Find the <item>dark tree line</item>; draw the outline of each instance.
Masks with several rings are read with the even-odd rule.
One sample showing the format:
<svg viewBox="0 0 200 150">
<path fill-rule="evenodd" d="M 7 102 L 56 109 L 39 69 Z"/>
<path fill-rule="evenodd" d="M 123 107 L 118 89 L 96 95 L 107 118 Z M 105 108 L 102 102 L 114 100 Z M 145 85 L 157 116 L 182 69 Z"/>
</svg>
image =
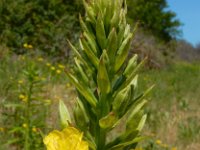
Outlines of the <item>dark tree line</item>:
<svg viewBox="0 0 200 150">
<path fill-rule="evenodd" d="M 0 0 L 0 44 L 5 45 L 10 48 L 14 51 L 18 53 L 24 53 L 26 50 L 23 49 L 23 43 L 29 43 L 48 54 L 53 55 L 58 55 L 63 56 L 68 52 L 68 48 L 66 40 L 68 38 L 72 40 L 78 38 L 77 33 L 79 33 L 79 26 L 78 17 L 79 13 L 84 14 L 82 0 L 13 0 Z M 127 0 L 128 8 L 128 17 L 131 23 L 139 21 L 140 23 L 140 27 L 146 31 L 151 33 L 159 39 L 166 41 L 173 39 L 179 34 L 178 27 L 180 26 L 180 22 L 175 19 L 176 14 L 170 11 L 166 11 L 167 5 L 166 0 Z"/>
<path fill-rule="evenodd" d="M 151 33 L 156 37 L 167 42 L 173 39 L 175 39 L 180 32 L 178 28 L 181 24 L 179 20 L 176 19 L 176 15 L 173 11 L 167 10 L 168 6 L 166 0 L 127 0 L 128 6 L 128 15 L 132 22 L 139 21 L 140 24 L 143 29 Z"/>
</svg>

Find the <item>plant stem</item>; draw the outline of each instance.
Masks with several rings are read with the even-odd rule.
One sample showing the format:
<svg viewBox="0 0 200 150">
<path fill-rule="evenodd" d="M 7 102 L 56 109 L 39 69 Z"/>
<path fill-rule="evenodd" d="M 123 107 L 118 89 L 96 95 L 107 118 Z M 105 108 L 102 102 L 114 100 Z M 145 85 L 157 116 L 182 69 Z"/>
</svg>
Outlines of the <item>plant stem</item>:
<svg viewBox="0 0 200 150">
<path fill-rule="evenodd" d="M 26 108 L 26 123 L 27 125 L 25 139 L 25 147 L 24 145 L 25 149 L 26 150 L 30 150 L 30 140 L 29 142 L 30 134 L 30 116 L 31 118 L 30 113 L 30 104 L 32 92 L 33 84 L 33 82 L 31 81 L 28 91 L 27 103 Z"/>
</svg>

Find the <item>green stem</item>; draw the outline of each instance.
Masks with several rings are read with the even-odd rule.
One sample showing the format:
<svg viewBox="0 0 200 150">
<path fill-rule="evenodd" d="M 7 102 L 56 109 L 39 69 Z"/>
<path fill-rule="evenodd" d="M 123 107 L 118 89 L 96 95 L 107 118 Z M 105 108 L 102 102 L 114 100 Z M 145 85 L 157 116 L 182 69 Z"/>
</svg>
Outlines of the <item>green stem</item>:
<svg viewBox="0 0 200 150">
<path fill-rule="evenodd" d="M 109 101 L 107 101 L 108 95 L 101 95 L 100 98 L 99 105 L 99 109 L 100 111 L 97 118 L 96 129 L 96 138 L 97 150 L 103 150 L 105 149 L 106 139 L 106 133 L 107 133 L 105 129 L 102 129 L 99 125 L 99 120 L 103 117 L 108 114 L 109 110 L 109 106 L 108 105 L 110 104 L 106 103 Z"/>
<path fill-rule="evenodd" d="M 97 150 L 104 150 L 106 141 L 106 133 L 104 129 L 101 129 L 101 128 L 98 123 L 96 130 L 96 140 Z"/>
<path fill-rule="evenodd" d="M 25 137 L 25 147 L 24 145 L 25 149 L 26 150 L 30 150 L 30 140 L 29 142 L 30 136 L 30 118 L 31 120 L 30 116 L 31 118 L 30 113 L 30 106 L 31 102 L 30 104 L 31 99 L 33 84 L 31 81 L 28 91 L 27 103 L 26 108 L 26 123 L 27 125 Z"/>
</svg>

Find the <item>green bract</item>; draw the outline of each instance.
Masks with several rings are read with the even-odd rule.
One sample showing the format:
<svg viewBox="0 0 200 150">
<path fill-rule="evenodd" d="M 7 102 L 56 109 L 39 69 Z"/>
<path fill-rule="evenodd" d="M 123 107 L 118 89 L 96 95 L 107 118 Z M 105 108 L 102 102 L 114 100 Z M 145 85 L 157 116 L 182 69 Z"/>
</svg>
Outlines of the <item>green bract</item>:
<svg viewBox="0 0 200 150">
<path fill-rule="evenodd" d="M 67 72 L 67 76 L 76 88 L 78 95 L 77 105 L 74 111 L 75 125 L 84 132 L 85 139 L 90 143 L 90 149 L 103 150 L 125 150 L 134 149 L 139 141 L 145 138 L 140 136 L 140 132 L 145 123 L 146 117 L 142 110 L 144 106 L 147 102 L 144 98 L 151 88 L 139 95 L 137 93 L 138 69 L 144 64 L 143 60 L 138 66 L 137 61 L 137 55 L 134 55 L 128 62 L 128 56 L 129 50 L 134 33 L 131 33 L 130 27 L 126 22 L 126 18 L 127 8 L 125 0 L 91 0 L 87 2 L 83 0 L 86 12 L 86 15 L 84 19 L 80 16 L 80 22 L 82 30 L 82 34 L 80 37 L 80 50 L 75 48 L 69 41 L 69 43 L 75 55 L 75 64 L 76 64 L 72 73 Z M 121 135 L 112 141 L 107 141 L 109 132 L 119 125 L 123 118 L 123 125 L 125 128 Z"/>
</svg>

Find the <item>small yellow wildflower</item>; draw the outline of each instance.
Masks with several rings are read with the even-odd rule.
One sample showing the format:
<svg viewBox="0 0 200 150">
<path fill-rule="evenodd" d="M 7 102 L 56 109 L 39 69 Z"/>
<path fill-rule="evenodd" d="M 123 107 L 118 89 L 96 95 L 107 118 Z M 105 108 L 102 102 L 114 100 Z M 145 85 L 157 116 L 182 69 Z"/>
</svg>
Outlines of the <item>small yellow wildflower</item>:
<svg viewBox="0 0 200 150">
<path fill-rule="evenodd" d="M 27 102 L 28 98 L 28 97 L 22 94 L 20 94 L 19 97 L 19 99 L 23 101 L 23 102 Z"/>
<path fill-rule="evenodd" d="M 28 47 L 26 48 L 32 49 L 34 47 L 32 45 L 28 45 Z"/>
<path fill-rule="evenodd" d="M 22 80 L 18 80 L 18 84 L 23 84 L 25 82 Z"/>
<path fill-rule="evenodd" d="M 166 144 L 160 144 L 161 147 L 166 148 L 169 146 Z"/>
<path fill-rule="evenodd" d="M 46 99 L 45 101 L 44 99 L 44 103 L 47 105 L 50 105 L 52 101 L 50 99 Z"/>
<path fill-rule="evenodd" d="M 23 123 L 22 126 L 23 128 L 27 128 L 27 124 L 25 123 Z"/>
<path fill-rule="evenodd" d="M 37 128 L 35 127 L 33 127 L 32 130 L 33 132 L 37 132 Z"/>
<path fill-rule="evenodd" d="M 67 83 L 66 86 L 68 88 L 71 86 L 70 83 Z"/>
<path fill-rule="evenodd" d="M 27 58 L 23 55 L 19 55 L 18 60 L 22 61 L 26 59 Z"/>
<path fill-rule="evenodd" d="M 28 48 L 28 44 L 26 43 L 24 43 L 23 46 L 24 48 Z"/>
<path fill-rule="evenodd" d="M 141 147 L 139 147 L 134 150 L 143 150 L 143 148 Z"/>
<path fill-rule="evenodd" d="M 160 140 L 156 140 L 156 144 L 161 145 L 162 143 L 162 141 Z"/>
<path fill-rule="evenodd" d="M 53 65 L 51 68 L 52 72 L 53 71 L 56 69 Z"/>
<path fill-rule="evenodd" d="M 172 147 L 171 150 L 177 150 L 177 148 L 176 147 Z"/>
<path fill-rule="evenodd" d="M 64 69 L 66 67 L 64 65 L 60 64 L 58 64 L 58 66 L 60 69 Z"/>
<path fill-rule="evenodd" d="M 40 79 L 40 77 L 36 75 L 35 77 L 34 75 L 34 80 L 37 81 L 41 80 Z"/>
<path fill-rule="evenodd" d="M 89 150 L 89 148 L 88 143 L 82 140 L 83 136 L 83 133 L 82 133 L 75 128 L 71 127 L 67 127 L 62 131 L 61 132 L 57 130 L 52 131 L 49 135 L 45 137 L 43 141 L 47 148 L 47 150 Z"/>
<path fill-rule="evenodd" d="M 5 130 L 5 128 L 1 127 L 0 128 L 0 132 L 4 132 Z"/>
<path fill-rule="evenodd" d="M 46 66 L 50 67 L 52 65 L 50 63 L 46 63 Z"/>
<path fill-rule="evenodd" d="M 44 59 L 41 57 L 40 56 L 37 60 L 40 62 L 42 62 Z"/>
<path fill-rule="evenodd" d="M 57 69 L 56 72 L 58 74 L 62 73 L 61 72 L 61 70 Z"/>
<path fill-rule="evenodd" d="M 45 77 L 41 77 L 41 80 L 44 81 L 47 79 Z"/>
</svg>

